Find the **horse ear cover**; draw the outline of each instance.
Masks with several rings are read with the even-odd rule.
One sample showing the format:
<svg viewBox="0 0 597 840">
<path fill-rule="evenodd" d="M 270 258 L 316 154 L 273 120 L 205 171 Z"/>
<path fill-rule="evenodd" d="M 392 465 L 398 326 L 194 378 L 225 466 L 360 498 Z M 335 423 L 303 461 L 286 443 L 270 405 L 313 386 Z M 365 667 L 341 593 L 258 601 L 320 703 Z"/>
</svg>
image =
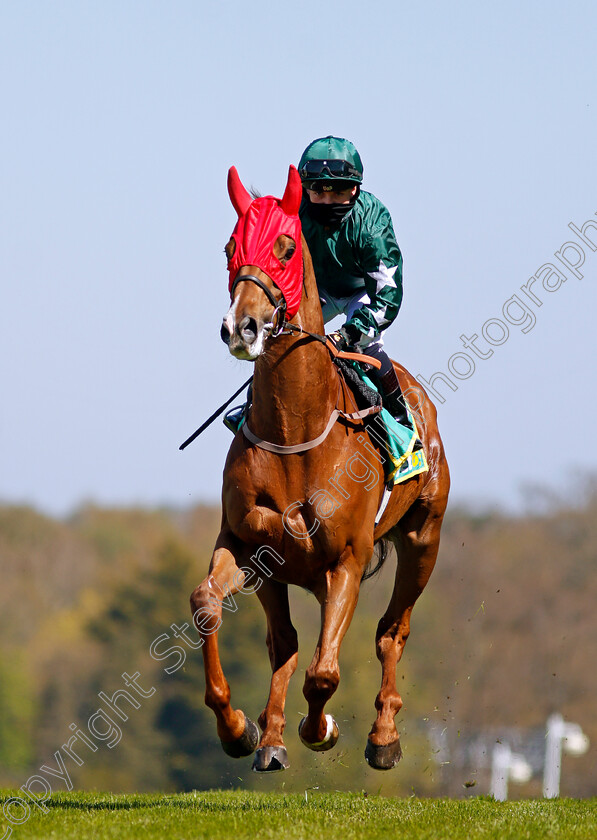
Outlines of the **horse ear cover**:
<svg viewBox="0 0 597 840">
<path fill-rule="evenodd" d="M 283 197 L 281 201 L 281 209 L 288 215 L 293 216 L 298 214 L 302 198 L 302 185 L 298 171 L 294 165 L 290 165 L 288 175 L 287 183 Z"/>
<path fill-rule="evenodd" d="M 233 166 L 229 169 L 227 183 L 229 196 L 239 218 L 247 211 L 253 199 L 242 183 L 235 166 Z"/>
</svg>

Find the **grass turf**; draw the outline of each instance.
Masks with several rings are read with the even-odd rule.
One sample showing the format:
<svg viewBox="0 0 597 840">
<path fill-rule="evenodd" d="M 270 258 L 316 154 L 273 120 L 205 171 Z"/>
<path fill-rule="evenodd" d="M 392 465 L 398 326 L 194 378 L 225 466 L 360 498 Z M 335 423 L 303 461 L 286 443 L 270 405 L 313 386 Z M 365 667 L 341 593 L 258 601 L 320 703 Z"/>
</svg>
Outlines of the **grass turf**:
<svg viewBox="0 0 597 840">
<path fill-rule="evenodd" d="M 496 802 L 489 798 L 474 798 L 463 800 L 409 798 L 397 799 L 342 793 L 273 794 L 238 791 L 210 791 L 176 795 L 143 794 L 123 795 L 74 792 L 54 795 L 47 801 L 48 813 L 44 814 L 34 805 L 29 812 L 15 802 L 8 808 L 13 820 L 22 819 L 21 824 L 12 826 L 12 835 L 6 833 L 11 824 L 2 816 L 0 828 L 6 840 L 23 838 L 71 840 L 97 840 L 137 838 L 167 840 L 270 838 L 294 840 L 350 840 L 354 838 L 416 840 L 468 840 L 472 838 L 499 838 L 503 840 L 533 840 L 540 838 L 573 838 L 592 840 L 597 837 L 597 800 L 535 800 Z M 11 796 L 23 796 L 19 791 L 2 791 L 0 801 L 4 809 Z"/>
</svg>

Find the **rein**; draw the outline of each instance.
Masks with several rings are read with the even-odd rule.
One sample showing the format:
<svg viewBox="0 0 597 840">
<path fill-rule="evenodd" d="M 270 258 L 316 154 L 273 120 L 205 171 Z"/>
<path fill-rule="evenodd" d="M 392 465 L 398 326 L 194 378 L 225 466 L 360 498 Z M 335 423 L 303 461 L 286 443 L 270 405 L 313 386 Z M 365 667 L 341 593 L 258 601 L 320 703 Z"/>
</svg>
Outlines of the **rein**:
<svg viewBox="0 0 597 840">
<path fill-rule="evenodd" d="M 287 306 L 284 296 L 278 301 L 269 287 L 258 276 L 251 274 L 237 275 L 234 281 L 230 293 L 233 299 L 235 290 L 240 282 L 253 282 L 263 291 L 274 308 L 271 322 L 264 327 L 269 330 L 271 338 L 296 333 L 305 334 L 325 345 L 334 359 L 346 359 L 365 363 L 378 369 L 382 366 L 378 359 L 362 354 L 338 351 L 334 343 L 327 336 L 313 333 L 300 326 L 285 321 Z M 326 439 L 338 418 L 355 422 L 380 411 L 380 406 L 374 406 L 356 412 L 347 413 L 338 408 L 334 409 L 323 432 L 313 440 L 297 445 L 279 445 L 261 439 L 250 430 L 246 421 L 242 426 L 243 433 L 250 442 L 263 449 L 279 454 L 294 454 L 307 451 L 318 446 Z M 179 450 L 183 450 L 198 437 L 253 380 L 253 375 L 190 436 L 179 446 Z"/>
<path fill-rule="evenodd" d="M 334 359 L 341 358 L 364 362 L 378 369 L 382 366 L 379 360 L 362 354 L 338 351 L 334 343 L 326 336 L 310 332 L 301 326 L 285 322 L 286 303 L 283 294 L 280 302 L 276 301 L 272 292 L 259 278 L 253 275 L 248 274 L 236 277 L 231 290 L 231 296 L 239 282 L 246 280 L 256 283 L 264 292 L 274 307 L 272 319 L 270 337 L 274 337 L 296 333 L 305 334 L 325 345 Z M 362 421 L 366 417 L 379 412 L 382 405 L 376 405 L 351 413 L 345 412 L 338 408 L 334 408 L 322 433 L 315 438 L 302 444 L 288 445 L 281 445 L 264 440 L 251 431 L 246 419 L 241 428 L 244 435 L 251 443 L 267 451 L 280 455 L 301 453 L 315 448 L 325 441 L 335 424 L 336 420 L 340 418 L 352 422 Z"/>
<path fill-rule="evenodd" d="M 338 351 L 335 345 L 327 336 L 313 333 L 300 326 L 285 322 L 287 307 L 286 301 L 282 293 L 280 300 L 276 299 L 271 289 L 258 276 L 251 274 L 237 275 L 230 290 L 231 299 L 233 299 L 236 288 L 240 282 L 246 281 L 255 283 L 264 293 L 274 308 L 271 324 L 266 324 L 264 328 L 269 329 L 270 337 L 275 337 L 293 332 L 302 333 L 326 345 L 333 357 L 363 362 L 378 369 L 382 366 L 380 361 L 364 354 L 352 353 L 344 351 Z"/>
</svg>

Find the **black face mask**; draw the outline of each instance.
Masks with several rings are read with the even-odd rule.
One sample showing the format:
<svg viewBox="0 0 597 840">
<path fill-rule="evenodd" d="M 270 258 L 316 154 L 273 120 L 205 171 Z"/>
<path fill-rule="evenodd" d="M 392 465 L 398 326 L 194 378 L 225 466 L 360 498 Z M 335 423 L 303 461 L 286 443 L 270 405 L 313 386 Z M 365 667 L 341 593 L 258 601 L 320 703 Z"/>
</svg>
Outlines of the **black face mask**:
<svg viewBox="0 0 597 840">
<path fill-rule="evenodd" d="M 343 204 L 328 204 L 309 202 L 307 206 L 307 211 L 313 220 L 322 225 L 332 227 L 340 225 L 353 208 L 356 201 L 356 196 L 349 203 Z"/>
</svg>

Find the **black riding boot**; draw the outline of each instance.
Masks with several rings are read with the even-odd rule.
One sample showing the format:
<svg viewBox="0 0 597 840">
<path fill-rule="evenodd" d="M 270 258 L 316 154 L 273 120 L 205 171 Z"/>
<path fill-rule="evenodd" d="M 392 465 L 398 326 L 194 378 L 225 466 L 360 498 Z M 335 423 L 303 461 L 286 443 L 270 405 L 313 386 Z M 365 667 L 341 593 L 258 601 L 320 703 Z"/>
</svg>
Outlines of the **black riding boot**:
<svg viewBox="0 0 597 840">
<path fill-rule="evenodd" d="M 367 348 L 362 352 L 377 359 L 381 364 L 381 368 L 377 370 L 372 368 L 369 375 L 373 378 L 380 389 L 383 405 L 399 423 L 409 429 L 414 429 L 409 418 L 405 401 L 403 397 L 400 385 L 390 358 L 381 347 L 375 345 Z"/>
<path fill-rule="evenodd" d="M 409 429 L 414 429 L 409 417 L 406 405 L 396 373 L 392 365 L 385 373 L 379 372 L 377 378 L 381 390 L 383 405 L 399 423 Z"/>
<path fill-rule="evenodd" d="M 236 434 L 240 428 L 241 424 L 247 413 L 252 401 L 252 382 L 247 389 L 247 399 L 245 403 L 232 409 L 225 413 L 223 420 L 224 425 L 234 434 Z"/>
</svg>

